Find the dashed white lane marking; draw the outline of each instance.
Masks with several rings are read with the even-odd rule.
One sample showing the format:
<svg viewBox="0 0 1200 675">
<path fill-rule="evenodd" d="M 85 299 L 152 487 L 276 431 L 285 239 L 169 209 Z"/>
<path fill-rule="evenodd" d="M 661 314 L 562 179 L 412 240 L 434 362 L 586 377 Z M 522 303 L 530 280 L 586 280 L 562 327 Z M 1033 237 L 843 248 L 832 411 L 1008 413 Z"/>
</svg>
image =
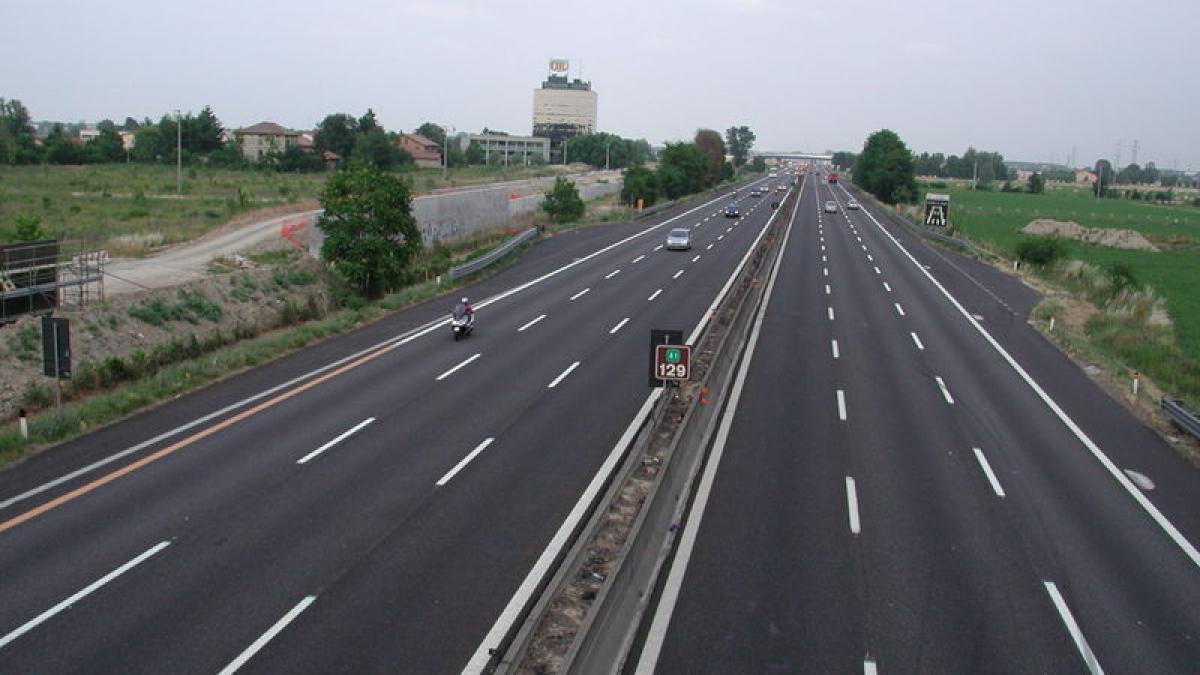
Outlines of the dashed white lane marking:
<svg viewBox="0 0 1200 675">
<path fill-rule="evenodd" d="M 664 246 L 665 245 L 661 244 L 652 249 L 655 251 L 658 251 L 662 249 Z"/>
<path fill-rule="evenodd" d="M 935 376 L 935 379 L 947 403 L 952 405 L 954 404 L 954 400 L 949 391 L 947 386 L 944 381 L 940 376 Z"/>
<path fill-rule="evenodd" d="M 631 261 L 631 264 L 635 264 L 639 262 L 645 258 L 645 254 L 640 255 Z"/>
<path fill-rule="evenodd" d="M 828 312 L 828 317 L 830 321 L 833 321 L 835 317 L 834 310 L 831 306 L 827 308 Z"/>
<path fill-rule="evenodd" d="M 974 446 L 973 451 L 995 494 L 1001 498 L 1005 498 L 1005 493 L 1002 487 L 999 483 L 990 465 L 981 449 Z"/>
<path fill-rule="evenodd" d="M 0 639 L 0 648 L 2 648 L 62 611 L 70 608 L 85 597 L 156 554 L 171 544 L 169 541 L 163 541 L 129 561 L 47 610 L 35 617 Z"/>
<path fill-rule="evenodd" d="M 681 269 L 674 274 L 672 278 L 674 279 L 678 279 L 684 272 L 684 271 L 685 270 Z"/>
<path fill-rule="evenodd" d="M 546 318 L 547 314 L 543 314 L 521 326 L 518 330 L 518 332 L 523 332 L 534 325 Z"/>
<path fill-rule="evenodd" d="M 590 287 L 584 289 L 581 291 L 570 297 L 570 300 L 575 300 L 582 296 L 586 294 L 590 291 Z"/>
<path fill-rule="evenodd" d="M 887 292 L 892 292 L 892 289 L 886 280 L 883 284 L 884 287 Z"/>
<path fill-rule="evenodd" d="M 900 303 L 894 303 L 895 308 L 897 312 L 901 317 L 905 316 L 905 313 Z"/>
<path fill-rule="evenodd" d="M 630 319 L 629 317 L 624 318 L 614 326 L 610 329 L 609 334 L 614 334 L 620 330 Z"/>
<path fill-rule="evenodd" d="M 578 360 L 568 367 L 550 383 L 548 384 L 548 388 L 554 388 L 569 375 L 581 364 Z"/>
<path fill-rule="evenodd" d="M 457 365 L 444 372 L 435 379 L 440 381 L 448 377 L 477 359 L 481 357 L 481 353 L 477 353 L 466 359 Z"/>
<path fill-rule="evenodd" d="M 856 486 L 854 478 L 846 476 L 846 487 L 849 517 L 849 526 L 852 533 L 856 535 L 860 534 L 861 528 Z"/>
<path fill-rule="evenodd" d="M 822 255 L 822 262 L 825 263 L 827 262 L 827 257 L 826 255 Z"/>
<path fill-rule="evenodd" d="M 873 256 L 869 254 L 866 256 L 869 262 L 874 262 Z"/>
<path fill-rule="evenodd" d="M 829 277 L 829 273 L 827 268 L 823 268 L 823 276 Z"/>
<path fill-rule="evenodd" d="M 864 245 L 860 246 L 865 253 L 867 251 L 867 247 Z"/>
<path fill-rule="evenodd" d="M 877 275 L 881 274 L 881 272 L 880 270 L 876 265 L 873 269 Z"/>
<path fill-rule="evenodd" d="M 714 241 L 714 243 L 710 243 L 706 248 L 706 250 L 710 250 L 714 247 L 715 243 Z"/>
<path fill-rule="evenodd" d="M 621 272 L 621 269 L 616 269 L 604 277 L 606 280 L 611 278 L 615 276 Z"/>
<path fill-rule="evenodd" d="M 826 296 L 831 294 L 831 286 L 827 284 L 826 284 L 824 288 L 825 288 L 825 292 Z"/>
<path fill-rule="evenodd" d="M 1044 585 L 1063 621 L 1088 669 L 1092 675 L 1103 675 L 1104 672 L 1097 659 L 1054 582 L 1044 580 Z"/>
<path fill-rule="evenodd" d="M 701 259 L 701 255 L 700 254 L 696 254 L 698 255 L 694 256 L 691 262 L 695 263 L 696 262 L 700 259 Z"/>
<path fill-rule="evenodd" d="M 719 241 L 724 239 L 722 238 L 726 235 L 722 234 L 717 237 L 718 242 Z"/>
<path fill-rule="evenodd" d="M 218 675 L 230 675 L 238 670 L 271 640 L 315 601 L 316 595 L 311 595 L 305 597 L 245 650 L 222 670 Z"/>
<path fill-rule="evenodd" d="M 845 400 L 844 390 L 840 389 L 836 391 L 836 396 L 839 419 L 842 421 L 847 421 L 847 408 Z"/>
<path fill-rule="evenodd" d="M 436 482 L 436 486 L 443 486 L 448 483 L 451 479 L 485 449 L 494 442 L 495 438 L 488 438 L 483 441 L 451 469 Z"/>
<path fill-rule="evenodd" d="M 864 660 L 863 667 L 863 675 L 877 675 L 877 671 L 876 662 L 872 659 L 868 658 Z"/>
<path fill-rule="evenodd" d="M 298 464 L 304 464 L 315 458 L 357 432 L 375 421 L 375 417 L 369 417 L 350 429 L 344 432 L 306 455 L 297 461 Z"/>
<path fill-rule="evenodd" d="M 832 354 L 834 359 L 839 359 L 840 357 L 839 345 L 836 339 L 831 340 Z"/>
<path fill-rule="evenodd" d="M 662 293 L 663 289 L 660 288 L 650 295 L 647 299 L 647 301 L 652 301 Z"/>
<path fill-rule="evenodd" d="M 919 350 L 924 350 L 924 346 L 918 336 L 915 332 L 910 332 L 914 343 Z"/>
</svg>

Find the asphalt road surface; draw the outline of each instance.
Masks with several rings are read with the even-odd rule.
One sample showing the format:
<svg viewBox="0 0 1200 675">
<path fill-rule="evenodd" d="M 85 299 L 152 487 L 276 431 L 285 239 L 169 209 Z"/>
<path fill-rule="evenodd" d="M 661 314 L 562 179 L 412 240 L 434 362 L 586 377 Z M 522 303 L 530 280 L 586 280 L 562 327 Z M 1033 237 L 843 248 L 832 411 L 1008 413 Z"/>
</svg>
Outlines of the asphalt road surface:
<svg viewBox="0 0 1200 675">
<path fill-rule="evenodd" d="M 644 222 L 586 228 L 539 243 L 517 265 L 467 291 L 478 308 L 477 329 L 469 339 L 454 343 L 444 321 L 455 297 L 428 303 L 175 401 L 36 456 L 0 476 L 0 673 L 459 672 L 486 646 L 485 639 L 647 396 L 647 335 L 652 328 L 688 330 L 702 320 L 713 298 L 771 216 L 770 199 L 742 195 L 715 194 Z M 663 251 L 666 230 L 682 226 L 694 232 L 691 251 Z M 723 208 L 736 199 L 743 217 L 724 218 Z"/>
<path fill-rule="evenodd" d="M 1200 671 L 1200 568 L 1193 542 L 1200 542 L 1200 485 L 1195 469 L 1106 395 L 1023 320 L 1033 298 L 1003 275 L 956 255 L 930 249 L 862 201 L 864 210 L 845 210 L 849 193 L 841 186 L 810 179 L 786 245 L 738 399 L 725 412 L 728 437 L 717 439 L 636 662 L 640 673 L 1194 673 Z M 1155 488 L 1143 492 L 1128 480 L 1126 468 L 1151 477 Z M 822 212 L 827 200 L 838 201 L 837 213 Z"/>
</svg>

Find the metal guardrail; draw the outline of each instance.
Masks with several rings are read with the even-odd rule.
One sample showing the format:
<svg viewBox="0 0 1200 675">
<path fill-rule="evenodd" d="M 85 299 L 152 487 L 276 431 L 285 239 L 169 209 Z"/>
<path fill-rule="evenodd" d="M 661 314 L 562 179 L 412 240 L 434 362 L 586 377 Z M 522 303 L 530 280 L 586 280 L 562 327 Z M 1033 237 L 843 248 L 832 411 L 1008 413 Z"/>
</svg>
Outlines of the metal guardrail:
<svg viewBox="0 0 1200 675">
<path fill-rule="evenodd" d="M 980 253 L 978 249 L 969 242 L 945 235 L 928 229 L 911 221 L 907 217 L 881 202 L 857 186 L 854 186 L 856 192 L 860 192 L 860 197 L 864 197 L 875 203 L 886 215 L 919 236 L 970 251 Z"/>
<path fill-rule="evenodd" d="M 538 231 L 536 227 L 532 227 L 510 239 L 500 246 L 485 255 L 449 270 L 449 276 L 453 279 L 458 279 L 478 271 L 496 262 L 521 244 L 536 236 Z"/>
<path fill-rule="evenodd" d="M 1180 428 L 1186 431 L 1196 438 L 1200 440 L 1200 415 L 1184 406 L 1182 401 L 1177 399 L 1168 399 L 1164 397 L 1160 402 L 1160 407 L 1164 413 L 1168 415 Z"/>
</svg>

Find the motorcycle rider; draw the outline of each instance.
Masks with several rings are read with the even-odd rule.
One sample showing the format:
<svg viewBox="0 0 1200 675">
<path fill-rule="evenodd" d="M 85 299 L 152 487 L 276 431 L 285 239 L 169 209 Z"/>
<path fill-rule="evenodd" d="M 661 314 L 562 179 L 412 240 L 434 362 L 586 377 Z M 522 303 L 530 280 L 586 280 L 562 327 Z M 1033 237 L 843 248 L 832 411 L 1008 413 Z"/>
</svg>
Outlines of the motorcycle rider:
<svg viewBox="0 0 1200 675">
<path fill-rule="evenodd" d="M 466 317 L 469 325 L 473 325 L 474 317 L 474 310 L 470 303 L 468 298 L 464 296 L 461 298 L 461 302 L 454 308 L 453 314 L 455 318 Z"/>
</svg>

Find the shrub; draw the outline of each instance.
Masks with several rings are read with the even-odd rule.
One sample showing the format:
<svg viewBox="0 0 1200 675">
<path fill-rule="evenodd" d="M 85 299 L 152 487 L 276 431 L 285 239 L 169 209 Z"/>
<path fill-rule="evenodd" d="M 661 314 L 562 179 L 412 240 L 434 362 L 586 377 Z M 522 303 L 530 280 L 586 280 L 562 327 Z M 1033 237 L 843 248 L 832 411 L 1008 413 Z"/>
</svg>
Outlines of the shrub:
<svg viewBox="0 0 1200 675">
<path fill-rule="evenodd" d="M 1051 266 L 1066 256 L 1068 246 L 1062 239 L 1050 237 L 1025 238 L 1016 245 L 1016 257 L 1023 262 L 1040 267 Z"/>
<path fill-rule="evenodd" d="M 1138 283 L 1132 266 L 1125 262 L 1113 262 L 1105 270 L 1105 274 L 1109 282 L 1110 290 L 1111 295 L 1115 296 L 1124 291 L 1129 291 L 1135 289 Z"/>
</svg>

